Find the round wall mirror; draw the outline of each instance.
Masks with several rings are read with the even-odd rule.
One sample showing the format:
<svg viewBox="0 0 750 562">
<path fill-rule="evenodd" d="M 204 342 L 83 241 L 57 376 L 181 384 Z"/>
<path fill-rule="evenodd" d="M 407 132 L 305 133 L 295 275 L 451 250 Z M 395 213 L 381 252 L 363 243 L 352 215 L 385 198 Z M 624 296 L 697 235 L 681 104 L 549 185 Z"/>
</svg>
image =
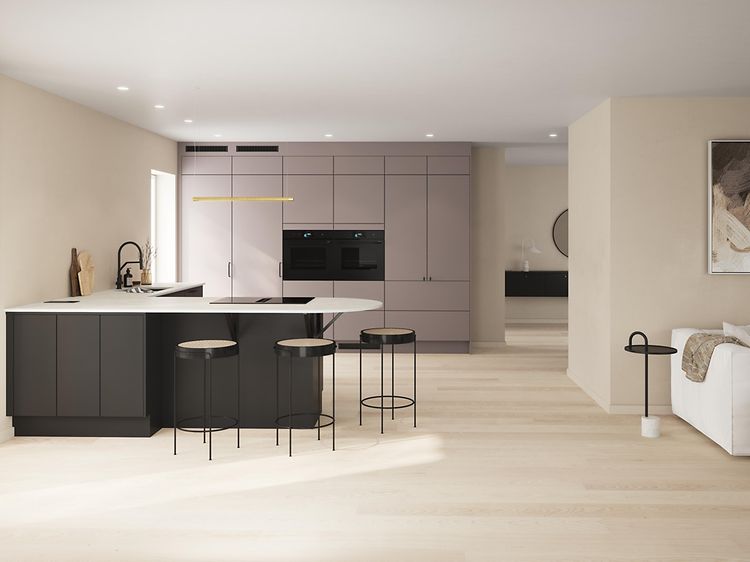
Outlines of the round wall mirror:
<svg viewBox="0 0 750 562">
<path fill-rule="evenodd" d="M 553 226 L 553 240 L 555 245 L 560 252 L 568 258 L 568 211 L 566 208 L 556 219 Z"/>
</svg>

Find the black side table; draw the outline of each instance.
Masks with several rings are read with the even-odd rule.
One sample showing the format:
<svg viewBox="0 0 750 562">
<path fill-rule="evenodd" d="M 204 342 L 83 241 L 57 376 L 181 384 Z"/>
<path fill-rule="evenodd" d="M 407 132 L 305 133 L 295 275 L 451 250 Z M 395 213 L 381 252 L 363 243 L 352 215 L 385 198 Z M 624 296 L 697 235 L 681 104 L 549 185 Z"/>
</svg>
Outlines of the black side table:
<svg viewBox="0 0 750 562">
<path fill-rule="evenodd" d="M 642 436 L 647 437 L 659 437 L 660 429 L 660 422 L 658 417 L 653 416 L 649 418 L 648 411 L 648 361 L 649 355 L 671 355 L 677 353 L 677 349 L 668 346 L 656 345 L 649 345 L 647 336 L 643 332 L 637 331 L 630 334 L 628 345 L 624 347 L 624 351 L 644 355 L 644 372 L 645 376 L 644 387 L 644 415 L 642 419 Z M 633 340 L 635 336 L 641 336 L 644 342 L 642 345 L 634 345 Z"/>
</svg>

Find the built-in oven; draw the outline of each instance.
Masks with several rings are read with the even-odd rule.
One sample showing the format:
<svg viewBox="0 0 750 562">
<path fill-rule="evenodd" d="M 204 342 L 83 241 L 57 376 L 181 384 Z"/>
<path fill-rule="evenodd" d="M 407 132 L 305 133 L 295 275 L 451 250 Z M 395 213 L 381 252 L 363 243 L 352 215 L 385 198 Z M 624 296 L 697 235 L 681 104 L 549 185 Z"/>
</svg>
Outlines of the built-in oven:
<svg viewBox="0 0 750 562">
<path fill-rule="evenodd" d="M 283 280 L 384 280 L 384 230 L 283 230 Z"/>
</svg>

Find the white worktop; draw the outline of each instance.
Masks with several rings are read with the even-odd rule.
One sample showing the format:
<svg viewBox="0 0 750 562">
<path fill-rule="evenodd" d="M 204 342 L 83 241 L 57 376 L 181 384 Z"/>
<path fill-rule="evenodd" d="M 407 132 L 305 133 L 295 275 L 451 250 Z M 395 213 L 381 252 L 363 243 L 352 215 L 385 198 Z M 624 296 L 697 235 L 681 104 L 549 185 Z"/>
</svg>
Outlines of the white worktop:
<svg viewBox="0 0 750 562">
<path fill-rule="evenodd" d="M 382 307 L 382 302 L 368 299 L 316 297 L 307 304 L 210 304 L 221 297 L 170 297 L 168 294 L 202 286 L 202 283 L 177 283 L 169 285 L 170 289 L 156 293 L 128 293 L 123 290 L 107 290 L 83 297 L 70 297 L 50 300 L 80 302 L 56 303 L 42 302 L 8 308 L 5 312 L 68 313 L 240 313 L 273 314 L 343 313 L 375 310 Z"/>
</svg>

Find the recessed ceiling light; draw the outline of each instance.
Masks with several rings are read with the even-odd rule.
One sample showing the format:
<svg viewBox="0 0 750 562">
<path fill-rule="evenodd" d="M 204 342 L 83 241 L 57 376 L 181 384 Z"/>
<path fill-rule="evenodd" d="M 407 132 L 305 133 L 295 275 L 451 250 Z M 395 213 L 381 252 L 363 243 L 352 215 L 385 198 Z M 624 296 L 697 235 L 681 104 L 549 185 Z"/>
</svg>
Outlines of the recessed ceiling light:
<svg viewBox="0 0 750 562">
<path fill-rule="evenodd" d="M 433 138 L 434 136 L 434 134 L 432 133 L 429 133 L 425 134 L 425 137 L 429 138 Z"/>
<path fill-rule="evenodd" d="M 223 136 L 220 134 L 214 134 L 213 136 L 217 138 L 219 138 Z"/>
<path fill-rule="evenodd" d="M 324 133 L 324 137 L 328 138 L 332 138 L 333 136 L 334 135 L 330 133 L 326 133 L 325 135 Z"/>
<path fill-rule="evenodd" d="M 153 106 L 156 109 L 164 109 L 165 107 L 165 106 L 161 104 L 157 104 Z"/>
<path fill-rule="evenodd" d="M 116 90 L 117 89 L 119 91 L 128 91 L 129 89 L 129 87 L 121 85 L 122 86 L 117 86 Z"/>
<path fill-rule="evenodd" d="M 188 123 L 189 124 L 193 122 L 193 120 L 191 119 L 184 119 L 184 123 Z"/>
<path fill-rule="evenodd" d="M 559 135 L 555 132 L 552 132 L 548 134 L 549 138 L 557 138 L 558 136 Z"/>
</svg>

